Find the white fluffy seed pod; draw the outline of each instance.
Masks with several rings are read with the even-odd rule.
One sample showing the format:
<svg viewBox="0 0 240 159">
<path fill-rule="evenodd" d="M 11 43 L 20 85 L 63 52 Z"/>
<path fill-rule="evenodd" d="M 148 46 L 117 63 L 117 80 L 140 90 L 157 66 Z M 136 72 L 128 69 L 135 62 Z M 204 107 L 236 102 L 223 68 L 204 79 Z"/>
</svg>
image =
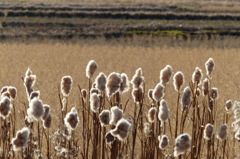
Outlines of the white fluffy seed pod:
<svg viewBox="0 0 240 159">
<path fill-rule="evenodd" d="M 87 90 L 86 89 L 82 89 L 81 92 L 82 97 L 85 102 L 87 98 Z"/>
<path fill-rule="evenodd" d="M 92 78 L 97 69 L 98 65 L 97 64 L 94 60 L 93 60 L 89 61 L 89 62 L 86 68 L 86 77 L 88 78 Z"/>
<path fill-rule="evenodd" d="M 2 86 L 1 93 L 2 95 L 3 93 L 8 91 L 8 86 L 4 86 L 3 88 Z"/>
<path fill-rule="evenodd" d="M 176 72 L 173 78 L 173 84 L 176 91 L 180 91 L 181 88 L 184 83 L 185 82 L 183 73 L 179 71 L 177 72 Z"/>
<path fill-rule="evenodd" d="M 113 95 L 119 91 L 122 81 L 122 79 L 119 73 L 116 73 L 114 72 L 110 74 L 107 79 L 107 89 L 106 89 L 108 97 L 112 97 Z"/>
<path fill-rule="evenodd" d="M 185 133 L 180 135 L 175 139 L 174 156 L 174 157 L 178 157 L 179 155 L 183 154 L 187 151 L 190 150 L 191 146 L 191 139 L 189 134 Z"/>
<path fill-rule="evenodd" d="M 45 104 L 43 106 L 44 112 L 42 118 L 42 120 L 46 120 L 48 117 L 50 113 L 50 109 L 51 109 L 49 105 Z"/>
<path fill-rule="evenodd" d="M 95 113 L 98 113 L 100 105 L 100 101 L 99 97 L 96 93 L 92 93 L 94 94 L 91 94 L 90 101 L 90 106 L 91 110 Z"/>
<path fill-rule="evenodd" d="M 223 140 L 227 139 L 228 132 L 227 129 L 228 128 L 227 124 L 221 124 L 218 132 L 217 137 L 219 140 Z"/>
<path fill-rule="evenodd" d="M 205 64 L 206 69 L 207 73 L 207 74 L 211 79 L 211 73 L 213 72 L 215 64 L 213 59 L 211 58 L 209 58 L 207 62 Z"/>
<path fill-rule="evenodd" d="M 36 75 L 33 75 L 31 70 L 29 69 L 31 68 L 28 68 L 25 74 L 24 80 L 24 84 L 27 89 L 29 89 L 33 87 L 36 81 Z"/>
<path fill-rule="evenodd" d="M 120 85 L 120 92 L 121 94 L 125 93 L 129 91 L 129 84 L 130 84 L 127 74 L 123 73 L 121 75 L 122 81 Z"/>
<path fill-rule="evenodd" d="M 132 91 L 132 96 L 134 100 L 135 103 L 138 103 L 142 101 L 144 93 L 143 90 L 143 88 L 141 87 L 137 88 L 134 88 Z"/>
<path fill-rule="evenodd" d="M 30 68 L 28 66 L 27 72 L 26 70 L 25 76 L 29 76 L 32 75 L 32 72 Z"/>
<path fill-rule="evenodd" d="M 164 122 L 168 120 L 169 118 L 169 110 L 166 102 L 163 98 L 160 103 L 159 109 L 158 118 L 161 122 Z"/>
<path fill-rule="evenodd" d="M 38 120 L 43 116 L 44 111 L 43 104 L 41 100 L 37 98 L 33 98 L 30 102 L 29 107 L 27 110 L 28 117 L 29 116 L 33 118 L 33 119 Z"/>
<path fill-rule="evenodd" d="M 105 139 L 106 143 L 109 144 L 113 143 L 115 141 L 115 137 L 110 133 L 112 132 L 108 132 L 107 134 L 106 132 Z"/>
<path fill-rule="evenodd" d="M 226 111 L 228 111 L 232 108 L 233 104 L 231 100 L 227 100 L 229 101 L 226 101 L 225 106 Z"/>
<path fill-rule="evenodd" d="M 64 119 L 64 123 L 65 125 L 68 129 L 69 130 L 71 131 L 75 129 L 77 126 L 80 120 L 79 121 L 78 113 L 75 107 L 73 107 L 70 112 L 67 113 Z"/>
<path fill-rule="evenodd" d="M 40 98 L 40 91 L 32 91 L 29 97 L 29 101 L 36 97 L 36 98 Z"/>
<path fill-rule="evenodd" d="M 17 94 L 17 89 L 14 87 L 10 86 L 9 85 L 8 90 L 11 100 L 14 100 L 16 98 Z"/>
<path fill-rule="evenodd" d="M 157 108 L 153 107 L 149 109 L 148 114 L 148 120 L 151 124 L 152 123 L 155 121 L 157 112 Z"/>
<path fill-rule="evenodd" d="M 133 88 L 136 88 L 143 87 L 144 79 L 144 77 L 142 75 L 142 70 L 143 69 L 139 68 L 135 71 L 135 74 L 132 79 L 131 82 L 131 83 L 133 86 Z"/>
<path fill-rule="evenodd" d="M 110 121 L 110 111 L 108 110 L 104 110 L 100 113 L 99 118 L 100 122 L 102 126 L 106 126 L 109 125 Z"/>
<path fill-rule="evenodd" d="M 152 101 L 154 101 L 153 96 L 153 89 L 149 89 L 148 92 L 148 98 Z"/>
<path fill-rule="evenodd" d="M 203 75 L 202 74 L 202 70 L 197 67 L 196 67 L 194 72 L 192 76 L 192 82 L 198 84 L 196 85 L 200 85 L 201 84 L 201 80 Z"/>
<path fill-rule="evenodd" d="M 210 92 L 209 93 L 210 98 L 214 100 L 218 99 L 218 89 L 216 88 L 211 88 Z"/>
<path fill-rule="evenodd" d="M 6 93 L 5 91 L 2 95 L 1 93 L 1 98 L 6 97 L 8 97 L 10 100 L 10 95 L 8 91 Z"/>
<path fill-rule="evenodd" d="M 123 111 L 117 106 L 113 106 L 111 109 L 111 113 L 110 118 L 111 116 L 110 123 L 112 125 L 116 125 L 119 120 L 123 117 Z"/>
<path fill-rule="evenodd" d="M 0 116 L 5 119 L 7 117 L 8 117 L 11 112 L 12 106 L 10 99 L 7 97 L 2 97 L 0 103 Z"/>
<path fill-rule="evenodd" d="M 30 134 L 30 132 L 29 128 L 25 127 L 24 128 L 18 131 L 15 138 L 12 139 L 13 150 L 15 151 L 22 150 L 20 149 L 24 148 L 28 147 L 29 138 Z"/>
<path fill-rule="evenodd" d="M 202 88 L 203 94 L 204 96 L 208 95 L 209 91 L 210 83 L 208 79 L 206 77 L 203 81 Z"/>
<path fill-rule="evenodd" d="M 191 94 L 191 89 L 187 86 L 184 90 L 181 98 L 182 110 L 188 109 L 192 101 L 191 95 L 192 93 Z"/>
<path fill-rule="evenodd" d="M 104 92 L 106 88 L 107 76 L 102 72 L 100 73 L 99 74 L 96 78 L 95 80 L 96 86 L 96 88 L 102 92 Z"/>
<path fill-rule="evenodd" d="M 151 132 L 150 125 L 149 123 L 144 123 L 144 130 L 143 130 L 147 137 L 148 136 L 149 136 Z"/>
<path fill-rule="evenodd" d="M 240 140 L 240 129 L 238 129 L 235 134 L 235 140 L 236 138 L 239 142 Z"/>
<path fill-rule="evenodd" d="M 162 150 L 164 150 L 168 147 L 169 143 L 169 139 L 167 135 L 161 135 L 163 136 L 158 136 L 159 144 L 159 148 Z"/>
<path fill-rule="evenodd" d="M 172 67 L 169 65 L 168 64 L 165 68 L 160 71 L 160 82 L 163 86 L 167 87 L 166 86 L 169 82 L 172 75 Z"/>
<path fill-rule="evenodd" d="M 128 120 L 122 118 L 122 119 L 119 120 L 116 125 L 115 129 L 111 130 L 112 135 L 116 137 L 121 141 L 125 140 L 127 138 L 132 126 L 130 122 L 128 122 Z"/>
<path fill-rule="evenodd" d="M 214 126 L 212 124 L 208 123 L 205 127 L 204 132 L 204 138 L 207 140 L 211 140 L 212 136 L 213 138 L 214 132 Z"/>
<path fill-rule="evenodd" d="M 43 121 L 43 127 L 46 129 L 51 127 L 52 121 L 52 117 L 50 113 L 47 118 L 44 120 Z"/>
<path fill-rule="evenodd" d="M 165 87 L 160 83 L 156 85 L 153 91 L 152 95 L 154 100 L 156 101 L 160 101 L 164 96 L 164 89 Z"/>
<path fill-rule="evenodd" d="M 90 92 L 90 96 L 91 95 L 94 93 L 98 94 L 99 93 L 99 89 L 95 88 L 91 88 Z"/>
<path fill-rule="evenodd" d="M 69 96 L 70 92 L 71 92 L 72 88 L 73 81 L 71 76 L 64 76 L 61 81 L 61 91 L 64 97 L 65 96 Z"/>
</svg>

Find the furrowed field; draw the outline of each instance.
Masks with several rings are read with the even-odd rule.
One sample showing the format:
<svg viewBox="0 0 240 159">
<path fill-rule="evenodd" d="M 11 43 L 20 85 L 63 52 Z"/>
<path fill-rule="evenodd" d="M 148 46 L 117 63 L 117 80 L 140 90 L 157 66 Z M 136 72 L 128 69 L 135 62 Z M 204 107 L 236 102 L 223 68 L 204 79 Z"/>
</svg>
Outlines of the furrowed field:
<svg viewBox="0 0 240 159">
<path fill-rule="evenodd" d="M 1 140 L 1 146 L 3 149 L 2 155 L 8 156 L 12 158 L 40 156 L 47 157 L 58 158 L 62 157 L 71 158 L 75 157 L 80 158 L 94 157 L 101 158 L 114 158 L 121 156 L 125 158 L 165 158 L 173 156 L 177 104 L 178 92 L 174 89 L 173 82 L 173 76 L 177 71 L 181 71 L 184 75 L 185 82 L 181 87 L 180 92 L 180 98 L 178 110 L 178 128 L 177 135 L 180 135 L 182 107 L 181 97 L 183 93 L 183 89 L 190 85 L 192 90 L 195 86 L 191 83 L 192 79 L 192 75 L 196 67 L 202 69 L 203 77 L 201 81 L 207 77 L 205 67 L 205 63 L 211 56 L 214 60 L 215 64 L 210 86 L 218 88 L 218 99 L 214 100 L 214 112 L 213 120 L 208 117 L 210 110 L 207 96 L 201 95 L 197 97 L 193 91 L 191 94 L 191 103 L 189 107 L 189 112 L 186 117 L 183 133 L 188 133 L 191 138 L 195 138 L 197 145 L 201 144 L 201 150 L 197 149 L 192 149 L 185 144 L 185 151 L 184 146 L 176 152 L 183 152 L 182 158 L 192 158 L 193 151 L 197 158 L 218 157 L 223 156 L 231 158 L 238 158 L 238 150 L 239 146 L 237 141 L 234 137 L 233 127 L 231 125 L 234 120 L 232 108 L 228 115 L 228 135 L 226 140 L 219 141 L 217 137 L 220 124 L 226 123 L 226 115 L 225 104 L 228 99 L 233 101 L 238 100 L 239 86 L 238 73 L 239 75 L 238 60 L 238 55 L 239 49 L 231 49 L 209 48 L 200 46 L 195 48 L 183 47 L 145 47 L 129 45 L 93 44 L 88 44 L 38 43 L 27 44 L 19 43 L 2 43 L 0 46 L 0 55 L 2 60 L 1 73 L 1 86 L 13 86 L 17 88 L 17 97 L 13 100 L 16 115 L 14 120 L 12 108 L 10 116 L 5 119 L 1 119 L 2 129 L 1 136 L 4 136 L 4 131 L 9 131 L 11 134 L 5 138 L 11 140 L 15 137 L 12 133 L 23 128 L 23 127 L 28 126 L 31 133 L 26 145 L 16 144 L 20 150 L 12 153 L 12 145 L 7 145 L 13 141 Z M 126 73 L 130 81 L 138 68 L 142 68 L 142 76 L 144 76 L 144 97 L 140 98 L 140 102 L 134 103 L 132 95 L 133 86 L 130 83 L 130 90 L 122 95 L 119 104 L 115 96 L 109 98 L 104 92 L 99 92 L 105 99 L 104 104 L 100 106 L 98 113 L 94 113 L 89 107 L 94 103 L 88 103 L 89 99 L 89 92 L 86 101 L 82 101 L 82 96 L 78 88 L 89 90 L 89 80 L 86 76 L 86 69 L 87 65 L 90 60 L 95 60 L 98 66 L 92 78 L 93 83 L 98 74 L 102 71 L 107 77 L 111 72 Z M 36 83 L 33 87 L 35 91 L 39 90 L 42 94 L 37 99 L 41 99 L 44 104 L 49 104 L 51 108 L 52 123 L 50 129 L 44 129 L 41 120 L 25 125 L 23 111 L 25 114 L 29 104 L 23 80 L 25 73 L 29 67 L 34 75 L 36 75 Z M 152 102 L 148 97 L 148 89 L 154 89 L 160 81 L 160 71 L 167 65 L 172 65 L 172 73 L 170 81 L 166 86 L 164 99 L 166 100 L 169 111 L 169 118 L 162 126 L 154 125 L 159 122 L 158 112 L 152 125 L 149 121 L 148 114 L 150 107 L 158 107 L 159 102 Z M 107 126 L 106 129 L 99 124 L 99 115 L 104 108 L 109 110 L 116 105 L 123 108 L 124 114 L 123 118 L 138 122 L 138 126 L 134 127 L 133 121 L 130 128 L 121 132 L 129 135 L 123 141 L 119 140 L 122 136 L 116 136 L 114 143 L 107 144 L 104 137 L 107 132 L 114 129 L 115 126 Z M 70 136 L 61 136 L 60 134 L 68 132 L 61 120 L 70 111 L 73 106 L 78 110 L 79 123 Z M 62 77 L 67 75 L 71 76 L 73 81 L 72 90 L 67 98 L 67 110 L 61 111 L 61 106 L 59 98 L 59 92 L 62 99 L 64 97 L 59 90 Z M 204 134 L 204 128 L 207 123 L 212 123 L 214 126 L 214 136 L 208 141 L 203 138 Z M 159 146 L 158 136 L 166 134 L 169 137 L 169 146 L 161 150 Z M 193 105 L 197 113 L 196 105 L 199 105 L 200 118 L 197 116 L 193 117 Z M 5 121 L 10 121 L 10 123 L 16 123 L 16 131 L 11 124 L 9 128 L 4 127 Z M 141 124 L 146 127 L 145 123 L 149 123 L 150 132 L 147 133 L 146 129 L 142 128 Z M 133 155 L 133 148 L 132 141 L 136 138 L 135 154 Z M 4 109 L 3 97 L 2 96 L 1 111 Z M 38 135 L 40 135 L 40 142 L 43 146 L 39 147 L 39 140 Z M 90 114 L 88 126 L 88 109 Z M 196 143 L 191 141 L 187 144 L 196 144 Z M 136 114 L 133 113 L 136 105 Z M 209 145 L 210 152 L 206 151 Z M 46 138 L 50 141 L 48 146 Z M 202 84 L 198 86 L 202 90 Z M 46 136 L 49 132 L 50 138 Z M 195 125 L 193 130 L 193 120 Z M 196 136 L 191 136 L 193 132 Z M 83 113 L 83 104 L 85 107 Z M 93 121 L 97 123 L 92 125 Z M 86 129 L 90 131 L 89 135 Z"/>
</svg>

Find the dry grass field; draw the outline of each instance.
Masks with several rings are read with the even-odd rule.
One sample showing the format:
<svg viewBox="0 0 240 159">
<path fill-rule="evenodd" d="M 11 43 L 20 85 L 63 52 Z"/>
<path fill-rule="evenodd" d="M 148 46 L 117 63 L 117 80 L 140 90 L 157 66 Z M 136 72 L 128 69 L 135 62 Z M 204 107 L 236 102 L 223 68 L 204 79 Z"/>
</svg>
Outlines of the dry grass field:
<svg viewBox="0 0 240 159">
<path fill-rule="evenodd" d="M 75 107 L 80 108 L 79 98 L 80 94 L 78 88 L 78 84 L 83 88 L 88 89 L 88 80 L 85 74 L 86 65 L 89 61 L 94 59 L 99 65 L 94 77 L 95 78 L 98 73 L 103 72 L 108 75 L 112 72 L 126 73 L 130 79 L 134 76 L 135 70 L 141 67 L 145 78 L 146 91 L 151 88 L 153 89 L 159 81 L 160 71 L 167 65 L 171 65 L 174 73 L 178 71 L 183 71 L 185 78 L 185 83 L 182 88 L 188 85 L 191 80 L 192 74 L 196 67 L 203 69 L 204 79 L 206 76 L 205 63 L 211 56 L 214 60 L 216 65 L 212 77 L 212 86 L 218 88 L 219 92 L 219 97 L 217 106 L 216 127 L 218 127 L 222 120 L 225 113 L 225 102 L 230 99 L 234 101 L 238 100 L 239 88 L 240 83 L 238 79 L 239 71 L 239 49 L 229 48 L 211 48 L 200 46 L 194 48 L 186 47 L 149 47 L 130 45 L 112 45 L 107 43 L 97 44 L 86 44 L 42 43 L 33 43 L 29 44 L 19 43 L 2 43 L 0 46 L 0 56 L 2 60 L 0 86 L 8 85 L 15 86 L 18 91 L 16 100 L 14 101 L 17 112 L 24 109 L 24 103 L 27 103 L 27 99 L 24 86 L 21 77 L 24 76 L 26 70 L 29 66 L 35 75 L 37 75 L 37 81 L 35 87 L 36 90 L 40 90 L 41 94 L 41 100 L 51 106 L 51 110 L 53 117 L 53 125 L 49 132 L 56 131 L 59 123 L 60 105 L 58 95 L 58 89 L 60 85 L 61 78 L 66 75 L 70 75 L 73 79 L 73 89 L 69 97 L 69 107 Z M 171 78 L 165 98 L 168 103 L 172 120 L 175 120 L 177 92 L 174 89 Z M 133 111 L 134 103 L 131 98 L 124 116 L 131 118 Z M 17 126 L 18 130 L 25 125 L 23 117 L 20 114 L 16 116 L 18 121 Z M 125 103 L 131 95 L 131 91 L 123 95 L 122 103 Z M 147 116 L 147 108 L 146 106 L 143 112 Z M 146 104 L 150 106 L 149 100 L 146 100 Z M 186 131 L 190 133 L 190 129 L 186 128 Z M 231 143 L 233 139 L 229 137 Z M 229 156 L 233 157 L 230 152 Z M 229 123 L 233 121 L 231 118 Z M 174 141 L 170 141 L 172 145 Z"/>
</svg>

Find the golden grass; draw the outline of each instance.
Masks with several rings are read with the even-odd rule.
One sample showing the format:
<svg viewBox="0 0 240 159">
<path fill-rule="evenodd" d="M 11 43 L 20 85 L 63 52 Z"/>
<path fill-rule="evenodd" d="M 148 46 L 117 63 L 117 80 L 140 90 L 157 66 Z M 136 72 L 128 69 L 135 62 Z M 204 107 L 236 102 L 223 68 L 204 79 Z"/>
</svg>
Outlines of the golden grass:
<svg viewBox="0 0 240 159">
<path fill-rule="evenodd" d="M 168 64 L 172 66 L 174 72 L 181 71 L 185 74 L 185 83 L 182 89 L 189 84 L 193 72 L 198 65 L 202 70 L 206 78 L 206 73 L 204 64 L 210 56 L 214 59 L 216 66 L 212 76 L 212 87 L 218 87 L 220 97 L 218 101 L 217 110 L 217 125 L 221 124 L 225 110 L 224 107 L 225 102 L 229 99 L 234 101 L 238 99 L 240 81 L 238 80 L 239 72 L 238 66 L 239 62 L 239 53 L 240 49 L 233 49 L 207 48 L 200 46 L 195 48 L 185 47 L 148 47 L 129 45 L 113 45 L 105 43 L 100 45 L 87 43 L 82 44 L 46 43 L 33 43 L 29 44 L 19 43 L 2 43 L 0 46 L 0 55 L 2 62 L 0 72 L 1 74 L 0 87 L 7 85 L 15 86 L 18 90 L 18 96 L 15 102 L 16 111 L 23 109 L 23 102 L 27 102 L 25 90 L 21 77 L 29 66 L 35 75 L 37 75 L 37 80 L 35 89 L 41 91 L 41 98 L 43 102 L 51 106 L 53 118 L 53 129 L 50 131 L 56 131 L 60 112 L 58 93 L 58 89 L 62 77 L 66 75 L 72 76 L 73 80 L 73 89 L 69 98 L 69 106 L 79 106 L 79 91 L 77 85 L 87 89 L 88 87 L 87 79 L 85 75 L 85 71 L 88 61 L 95 60 L 99 65 L 95 78 L 99 72 L 103 72 L 107 75 L 114 71 L 121 73 L 126 73 L 130 80 L 134 74 L 136 69 L 142 68 L 146 83 L 146 91 L 150 88 L 154 88 L 159 81 L 160 70 L 164 68 Z M 172 78 L 170 83 L 167 87 L 165 98 L 169 106 L 171 117 L 171 121 L 175 121 L 176 104 L 177 94 L 172 84 Z M 134 105 L 132 98 L 127 109 L 131 110 L 125 112 L 125 117 L 131 117 Z M 17 129 L 23 128 L 24 124 L 23 118 L 17 117 L 18 124 Z M 123 95 L 123 104 L 129 98 L 130 92 Z M 144 115 L 147 115 L 147 108 L 144 109 Z M 188 132 L 188 128 L 184 129 Z"/>
<path fill-rule="evenodd" d="M 156 47 L 152 48 L 148 47 L 124 46 L 98 45 L 93 45 L 83 44 L 85 45 L 72 44 L 66 45 L 61 43 L 49 44 L 6 44 L 0 44 L 0 55 L 2 62 L 0 71 L 1 75 L 0 86 L 11 85 L 17 87 L 19 93 L 17 99 L 18 107 L 22 107 L 21 102 L 27 102 L 25 91 L 21 77 L 29 66 L 35 75 L 37 75 L 37 82 L 35 88 L 41 90 L 41 98 L 43 102 L 51 105 L 52 109 L 59 109 L 59 105 L 57 93 L 61 78 L 65 75 L 72 75 L 74 84 L 73 91 L 70 95 L 70 106 L 78 105 L 78 98 L 79 92 L 77 87 L 78 83 L 82 88 L 88 88 L 87 81 L 85 74 L 85 69 L 88 62 L 93 59 L 98 63 L 99 67 L 95 76 L 100 72 L 103 72 L 107 75 L 113 71 L 127 73 L 130 79 L 132 78 L 136 69 L 140 67 L 143 69 L 143 73 L 146 80 L 146 88 L 154 88 L 159 81 L 160 70 L 168 64 L 173 67 L 174 72 L 181 71 L 184 73 L 186 81 L 185 86 L 187 85 L 196 66 L 198 66 L 206 73 L 204 64 L 209 57 L 213 57 L 216 63 L 216 67 L 213 73 L 213 85 L 219 89 L 220 98 L 218 107 L 223 108 L 224 101 L 229 99 L 238 100 L 240 82 L 238 79 L 239 71 L 238 67 L 239 61 L 239 49 L 209 49 L 201 47 L 195 48 L 162 48 Z M 177 94 L 174 90 L 171 79 L 171 83 L 168 87 L 167 99 L 171 110 L 175 101 L 169 99 L 176 98 Z"/>
</svg>

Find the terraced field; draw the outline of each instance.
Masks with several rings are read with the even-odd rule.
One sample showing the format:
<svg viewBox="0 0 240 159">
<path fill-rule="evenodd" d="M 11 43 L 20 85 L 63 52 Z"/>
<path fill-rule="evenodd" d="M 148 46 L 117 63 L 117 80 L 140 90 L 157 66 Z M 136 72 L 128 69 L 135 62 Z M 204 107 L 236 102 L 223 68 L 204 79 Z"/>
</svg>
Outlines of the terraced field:
<svg viewBox="0 0 240 159">
<path fill-rule="evenodd" d="M 101 3 L 97 5 L 93 3 L 60 3 L 54 4 L 50 3 L 31 3 L 23 5 L 22 3 L 0 2 L 0 36 L 1 40 L 18 39 L 29 39 L 33 38 L 46 39 L 81 39 L 102 37 L 106 39 L 125 37 L 132 37 L 136 35 L 150 35 L 156 37 L 174 37 L 185 39 L 190 39 L 206 37 L 210 39 L 218 37 L 238 37 L 240 34 L 240 9 L 237 7 L 239 3 L 237 0 L 236 2 L 218 3 L 213 4 L 209 2 L 201 3 L 175 3 L 171 4 L 157 3 L 109 3 Z"/>
</svg>

